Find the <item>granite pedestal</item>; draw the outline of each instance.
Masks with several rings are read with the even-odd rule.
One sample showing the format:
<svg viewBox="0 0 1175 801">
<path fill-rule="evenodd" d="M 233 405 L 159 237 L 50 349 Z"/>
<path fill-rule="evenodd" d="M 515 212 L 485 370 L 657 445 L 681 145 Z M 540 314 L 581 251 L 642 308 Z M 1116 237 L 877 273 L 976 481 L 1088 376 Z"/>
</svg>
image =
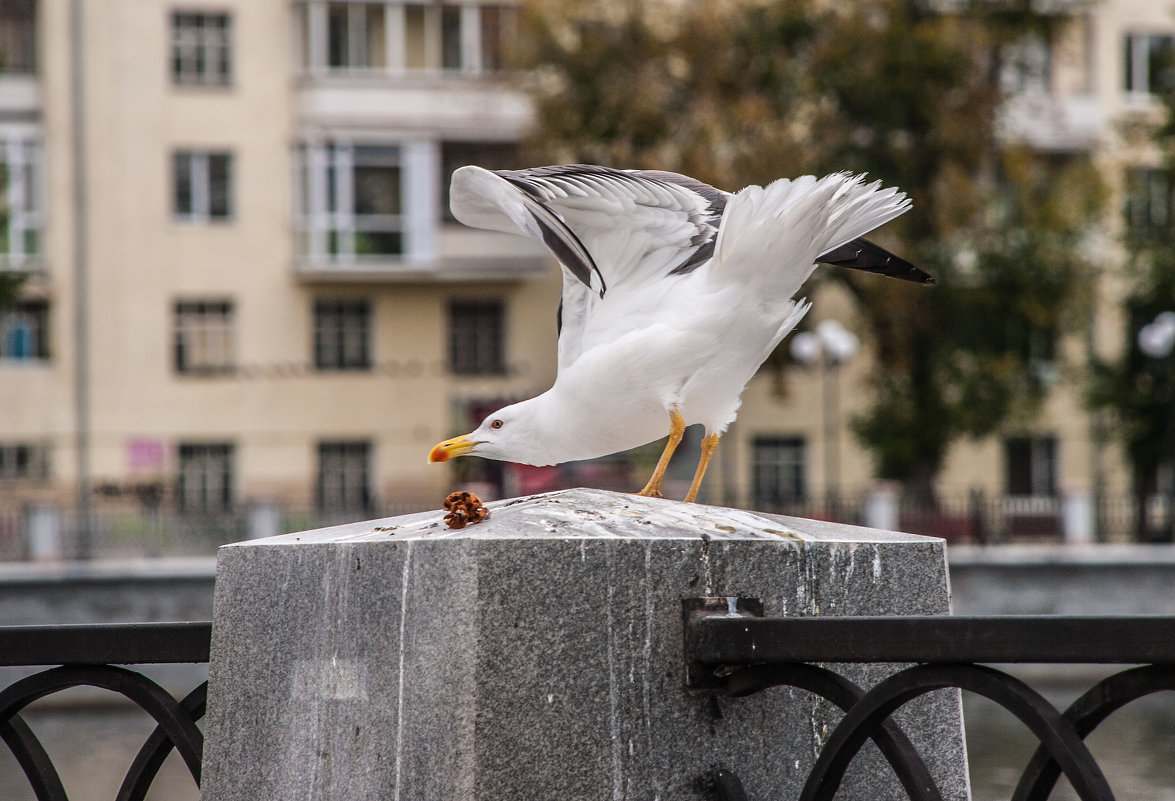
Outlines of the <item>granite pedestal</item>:
<svg viewBox="0 0 1175 801">
<path fill-rule="evenodd" d="M 754 799 L 794 799 L 840 712 L 801 690 L 775 689 L 746 698 L 718 700 L 685 688 L 682 652 L 682 599 L 709 596 L 749 596 L 761 599 L 768 615 L 946 614 L 950 609 L 944 543 L 936 539 L 594 490 L 574 490 L 490 504 L 491 519 L 456 531 L 445 526 L 440 511 L 281 536 L 222 547 L 219 553 L 204 764 L 204 801 L 314 799 L 345 801 L 683 800 L 708 798 L 700 779 L 718 764 L 734 770 Z M 968 798 L 958 693 L 945 690 L 908 705 L 899 718 L 949 799 Z M 871 743 L 855 761 L 838 798 L 881 799 L 906 797 Z M 888 673 L 888 668 L 856 666 L 844 671 L 867 686 Z"/>
</svg>

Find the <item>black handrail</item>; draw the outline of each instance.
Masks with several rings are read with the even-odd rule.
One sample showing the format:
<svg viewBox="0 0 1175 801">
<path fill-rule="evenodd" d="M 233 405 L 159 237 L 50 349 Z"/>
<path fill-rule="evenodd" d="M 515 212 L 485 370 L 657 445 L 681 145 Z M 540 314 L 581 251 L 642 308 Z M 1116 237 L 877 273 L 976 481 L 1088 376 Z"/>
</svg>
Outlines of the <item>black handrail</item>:
<svg viewBox="0 0 1175 801">
<path fill-rule="evenodd" d="M 1175 663 L 1175 616 L 1098 617 L 1094 616 L 1012 616 L 1008 617 L 898 616 L 761 618 L 748 616 L 731 617 L 720 614 L 692 615 L 686 630 L 686 645 L 693 663 L 708 665 L 798 662 L 854 662 L 1090 663 L 1115 664 Z"/>
<path fill-rule="evenodd" d="M 806 689 L 840 706 L 845 711 L 808 775 L 800 801 L 828 801 L 834 797 L 850 761 L 867 739 L 889 738 L 889 747 L 883 751 L 911 799 L 940 798 L 939 788 L 910 779 L 928 775 L 920 757 L 890 716 L 907 702 L 935 689 L 957 688 L 982 694 L 1015 714 L 1042 743 L 1022 776 L 1013 801 L 1044 801 L 1063 772 L 1083 801 L 1112 801 L 1113 795 L 1096 761 L 1084 744 L 1085 737 L 1114 710 L 1149 693 L 1175 689 L 1175 616 L 1094 617 L 1056 616 L 972 617 L 929 616 L 766 618 L 747 611 L 762 607 L 753 599 L 689 599 L 683 603 L 686 674 L 690 688 L 741 697 L 776 686 Z M 1062 713 L 1020 679 L 988 666 L 992 663 L 1142 664 L 1101 681 Z M 823 686 L 814 685 L 798 667 L 831 673 L 827 665 L 816 668 L 813 663 L 921 663 L 900 670 L 847 705 Z M 732 766 L 723 766 L 725 786 L 744 793 Z"/>
<path fill-rule="evenodd" d="M 0 666 L 20 666 L 82 664 L 96 665 L 117 664 L 205 663 L 209 661 L 211 622 L 162 622 L 113 624 L 14 626 L 0 626 Z"/>
</svg>

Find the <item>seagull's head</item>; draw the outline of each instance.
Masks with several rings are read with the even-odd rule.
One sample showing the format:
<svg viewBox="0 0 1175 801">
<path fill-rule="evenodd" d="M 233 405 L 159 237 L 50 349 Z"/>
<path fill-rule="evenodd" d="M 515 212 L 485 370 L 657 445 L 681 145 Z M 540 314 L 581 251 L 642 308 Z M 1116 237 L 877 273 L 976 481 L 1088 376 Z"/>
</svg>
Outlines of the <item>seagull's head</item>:
<svg viewBox="0 0 1175 801">
<path fill-rule="evenodd" d="M 535 465 L 552 464 L 543 443 L 545 438 L 540 435 L 535 416 L 537 398 L 504 407 L 488 415 L 474 431 L 439 443 L 429 452 L 428 463 L 444 462 L 456 456 L 474 455 L 489 459 Z"/>
</svg>

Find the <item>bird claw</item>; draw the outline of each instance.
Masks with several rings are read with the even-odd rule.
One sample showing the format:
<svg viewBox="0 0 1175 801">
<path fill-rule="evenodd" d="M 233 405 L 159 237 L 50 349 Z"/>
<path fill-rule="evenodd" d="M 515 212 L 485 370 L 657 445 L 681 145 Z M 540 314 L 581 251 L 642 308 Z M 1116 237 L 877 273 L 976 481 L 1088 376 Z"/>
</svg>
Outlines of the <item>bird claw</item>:
<svg viewBox="0 0 1175 801">
<path fill-rule="evenodd" d="M 659 489 L 643 489 L 636 494 L 640 496 L 659 498 L 664 498 L 663 494 L 661 493 Z"/>
</svg>

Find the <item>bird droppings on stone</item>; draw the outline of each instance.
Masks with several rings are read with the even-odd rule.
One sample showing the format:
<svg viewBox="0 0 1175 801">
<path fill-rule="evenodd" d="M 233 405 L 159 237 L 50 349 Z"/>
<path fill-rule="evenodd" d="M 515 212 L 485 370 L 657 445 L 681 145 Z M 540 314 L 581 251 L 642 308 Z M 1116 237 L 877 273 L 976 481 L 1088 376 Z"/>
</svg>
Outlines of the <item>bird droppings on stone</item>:
<svg viewBox="0 0 1175 801">
<path fill-rule="evenodd" d="M 461 529 L 470 524 L 477 524 L 488 518 L 490 514 L 478 496 L 473 493 L 465 491 L 458 491 L 447 495 L 442 507 L 449 513 L 444 516 L 445 523 L 452 529 Z"/>
</svg>

